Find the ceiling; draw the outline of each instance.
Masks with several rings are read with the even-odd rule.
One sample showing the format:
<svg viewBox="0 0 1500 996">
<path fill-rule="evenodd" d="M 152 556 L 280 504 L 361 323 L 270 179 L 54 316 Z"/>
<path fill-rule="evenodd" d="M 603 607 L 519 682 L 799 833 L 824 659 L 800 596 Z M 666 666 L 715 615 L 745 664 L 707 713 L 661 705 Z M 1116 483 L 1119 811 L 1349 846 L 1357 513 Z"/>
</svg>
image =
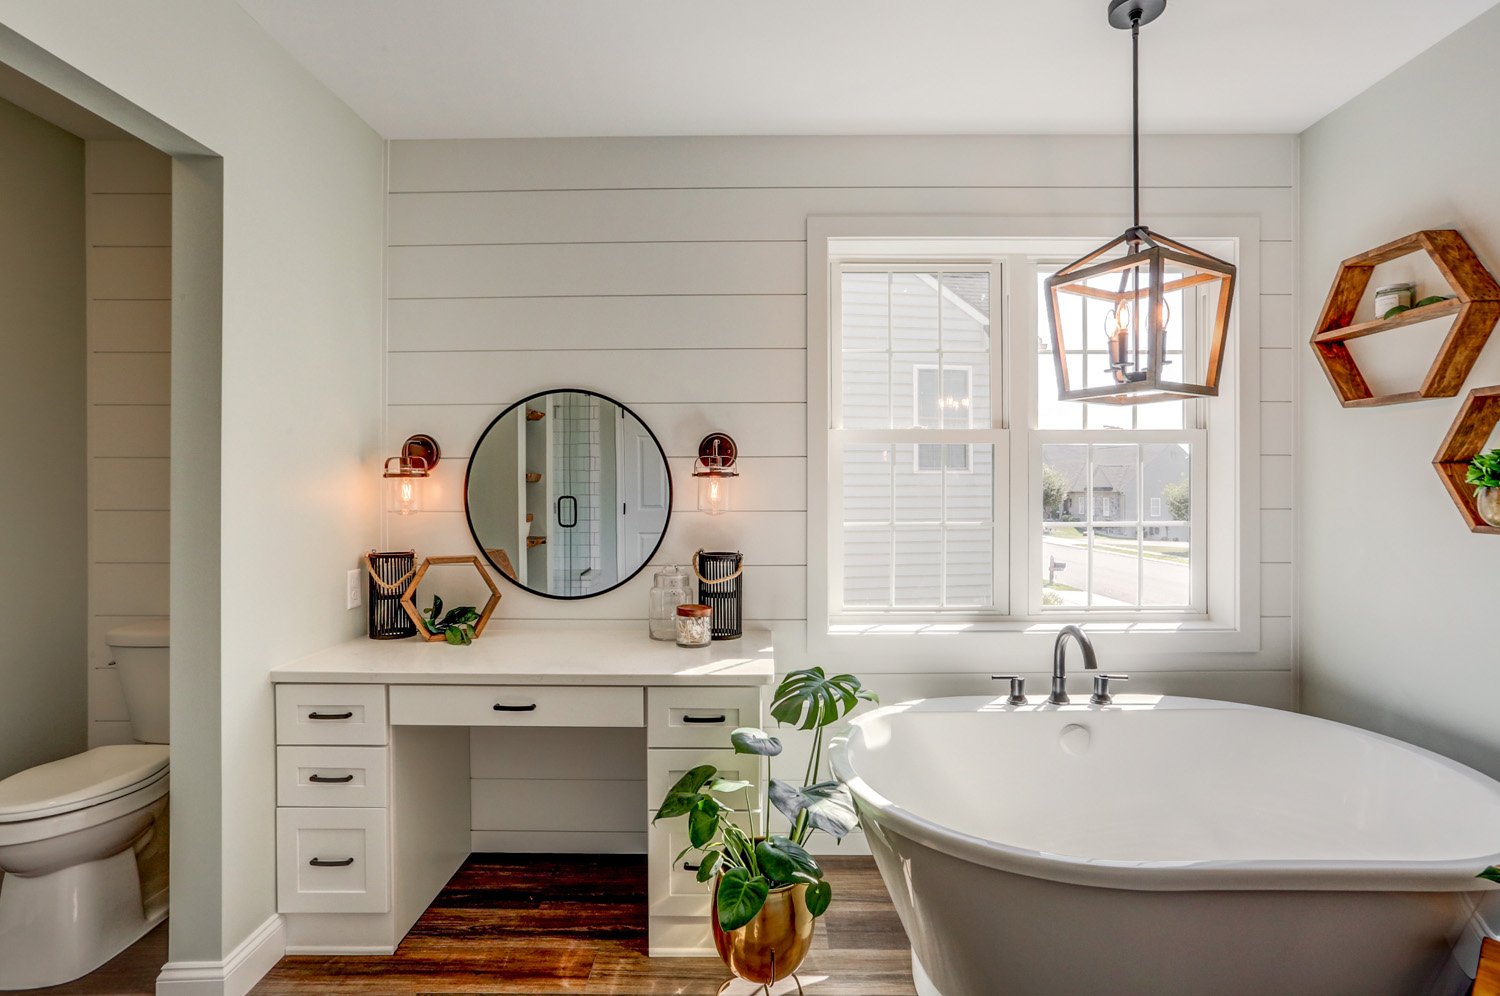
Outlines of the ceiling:
<svg viewBox="0 0 1500 996">
<path fill-rule="evenodd" d="M 802 134 L 1100 133 L 1129 131 L 1129 34 L 1108 27 L 1105 0 L 769 0 L 735 3 L 711 0 L 239 0 L 273 37 L 383 135 L 392 139 L 551 136 Z M 1143 130 L 1159 133 L 1297 133 L 1500 0 L 1172 0 L 1163 18 L 1142 30 Z"/>
</svg>

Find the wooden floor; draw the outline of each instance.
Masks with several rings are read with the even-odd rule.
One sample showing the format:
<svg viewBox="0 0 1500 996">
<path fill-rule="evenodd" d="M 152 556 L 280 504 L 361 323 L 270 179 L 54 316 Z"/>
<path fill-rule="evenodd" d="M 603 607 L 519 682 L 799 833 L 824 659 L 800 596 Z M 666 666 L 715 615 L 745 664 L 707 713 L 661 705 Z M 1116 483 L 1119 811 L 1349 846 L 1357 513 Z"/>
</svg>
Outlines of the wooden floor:
<svg viewBox="0 0 1500 996">
<path fill-rule="evenodd" d="M 163 922 L 115 958 L 94 972 L 70 983 L 41 989 L 25 990 L 25 996 L 154 996 L 156 979 L 162 967 L 168 960 L 168 925 Z"/>
<path fill-rule="evenodd" d="M 569 994 L 637 996 L 714 994 L 728 975 L 719 959 L 651 959 L 647 957 L 646 864 L 644 856 L 474 855 L 448 884 L 393 956 L 287 957 L 253 990 L 252 996 L 371 994 L 406 996 Z M 834 888 L 834 903 L 817 928 L 815 948 L 799 973 L 808 996 L 907 996 L 912 993 L 909 946 L 871 858 L 843 857 L 822 859 Z M 755 987 L 743 986 L 730 991 L 750 993 Z"/>
</svg>

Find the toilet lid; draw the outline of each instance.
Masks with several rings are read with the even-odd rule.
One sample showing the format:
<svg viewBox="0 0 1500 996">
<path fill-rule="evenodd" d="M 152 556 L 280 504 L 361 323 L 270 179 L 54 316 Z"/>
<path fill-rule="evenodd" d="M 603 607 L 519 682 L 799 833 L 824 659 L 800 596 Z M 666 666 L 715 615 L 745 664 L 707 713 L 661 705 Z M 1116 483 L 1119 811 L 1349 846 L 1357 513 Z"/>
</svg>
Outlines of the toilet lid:
<svg viewBox="0 0 1500 996">
<path fill-rule="evenodd" d="M 42 818 L 80 809 L 119 797 L 156 778 L 168 767 L 169 746 L 154 744 L 107 745 L 22 771 L 0 781 L 0 823 Z"/>
</svg>

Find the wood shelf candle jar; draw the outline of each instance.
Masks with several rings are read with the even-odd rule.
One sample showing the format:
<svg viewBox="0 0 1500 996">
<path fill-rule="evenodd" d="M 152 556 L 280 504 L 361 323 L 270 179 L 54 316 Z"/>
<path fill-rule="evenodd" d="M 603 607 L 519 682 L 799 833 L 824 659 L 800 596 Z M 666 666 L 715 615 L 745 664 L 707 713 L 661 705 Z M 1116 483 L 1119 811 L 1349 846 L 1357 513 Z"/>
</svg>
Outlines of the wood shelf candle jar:
<svg viewBox="0 0 1500 996">
<path fill-rule="evenodd" d="M 1310 343 L 1343 407 L 1373 407 L 1458 395 L 1500 316 L 1500 287 L 1460 233 L 1454 230 L 1422 230 L 1342 261 Z M 1380 395 L 1374 394 L 1347 346 L 1348 341 L 1451 315 L 1456 317 L 1418 390 Z M 1376 266 L 1416 252 L 1426 252 L 1457 296 L 1390 316 L 1354 324 L 1354 317 Z"/>
</svg>

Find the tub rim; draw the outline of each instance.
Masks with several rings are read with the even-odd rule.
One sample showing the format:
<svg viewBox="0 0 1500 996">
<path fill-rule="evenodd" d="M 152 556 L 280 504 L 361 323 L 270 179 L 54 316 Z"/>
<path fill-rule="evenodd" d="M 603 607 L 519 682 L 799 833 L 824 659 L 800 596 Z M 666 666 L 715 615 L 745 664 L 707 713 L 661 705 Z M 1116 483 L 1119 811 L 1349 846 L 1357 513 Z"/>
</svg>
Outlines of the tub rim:
<svg viewBox="0 0 1500 996">
<path fill-rule="evenodd" d="M 1087 858 L 1039 851 L 969 834 L 937 823 L 889 801 L 858 774 L 849 733 L 830 741 L 830 763 L 835 777 L 849 788 L 860 808 L 879 815 L 874 819 L 860 818 L 867 834 L 878 835 L 888 829 L 941 853 L 995 870 L 1066 884 L 1143 891 L 1325 891 L 1482 892 L 1500 890 L 1500 885 L 1476 877 L 1483 868 L 1500 863 L 1500 852 L 1468 858 L 1427 861 L 1394 861 L 1307 859 L 1140 861 Z M 881 707 L 860 715 L 849 722 L 852 729 L 871 721 L 909 712 L 1073 712 L 1083 715 L 1105 711 L 1196 710 L 1248 710 L 1282 713 L 1299 721 L 1337 726 L 1348 734 L 1381 740 L 1426 758 L 1472 780 L 1482 781 L 1500 796 L 1500 783 L 1476 770 L 1437 753 L 1385 735 L 1314 716 L 1242 703 L 1189 697 L 1121 695 L 1111 707 L 1076 703 L 1059 707 L 1039 703 L 1013 707 L 991 696 L 963 696 L 916 699 Z"/>
</svg>

